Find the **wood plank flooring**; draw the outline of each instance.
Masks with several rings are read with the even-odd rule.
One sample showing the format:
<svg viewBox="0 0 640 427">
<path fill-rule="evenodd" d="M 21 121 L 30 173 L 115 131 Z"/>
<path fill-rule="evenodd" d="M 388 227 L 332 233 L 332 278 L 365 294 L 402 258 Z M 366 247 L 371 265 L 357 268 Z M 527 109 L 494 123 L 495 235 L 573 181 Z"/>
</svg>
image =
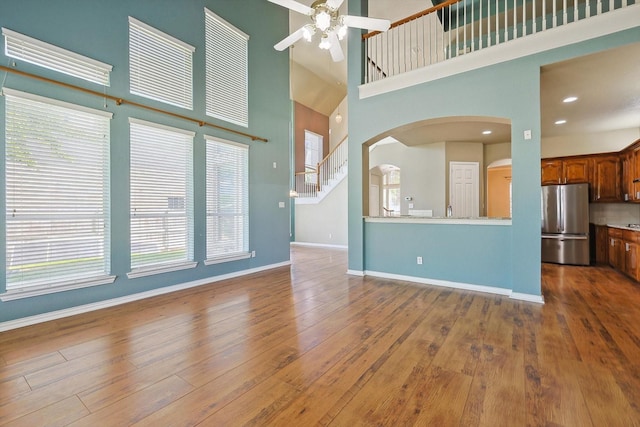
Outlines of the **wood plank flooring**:
<svg viewBox="0 0 640 427">
<path fill-rule="evenodd" d="M 311 426 L 640 426 L 640 286 L 607 267 L 577 267 L 543 264 L 544 306 L 493 295 L 372 278 L 346 276 L 347 251 L 294 246 L 291 266 L 0 334 L 0 426 L 234 426 L 238 425 Z"/>
</svg>

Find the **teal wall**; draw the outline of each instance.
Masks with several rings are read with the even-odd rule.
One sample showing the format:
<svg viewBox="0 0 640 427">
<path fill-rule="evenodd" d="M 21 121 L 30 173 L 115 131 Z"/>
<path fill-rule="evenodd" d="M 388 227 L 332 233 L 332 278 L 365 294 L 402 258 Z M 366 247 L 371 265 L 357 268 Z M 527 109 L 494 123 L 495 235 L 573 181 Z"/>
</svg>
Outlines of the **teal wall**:
<svg viewBox="0 0 640 427">
<path fill-rule="evenodd" d="M 111 101 L 105 109 L 114 113 L 111 123 L 111 156 L 112 274 L 118 276 L 114 284 L 0 303 L 0 322 L 123 296 L 172 285 L 289 261 L 289 148 L 291 109 L 289 98 L 289 53 L 275 51 L 272 46 L 288 34 L 288 10 L 264 0 L 242 0 L 241 8 L 236 0 L 67 0 L 63 1 L 37 0 L 1 0 L 0 5 L 0 26 L 7 28 L 113 65 L 109 94 L 261 136 L 269 140 L 267 144 L 210 128 L 201 128 L 192 123 L 128 106 L 117 106 Z M 195 260 L 199 261 L 198 268 L 128 280 L 125 273 L 129 272 L 129 132 L 128 117 L 134 117 L 194 131 Z M 250 185 L 250 250 L 256 251 L 256 258 L 206 266 L 202 262 L 205 257 L 205 188 L 204 133 L 249 145 Z M 128 16 L 132 16 L 195 47 L 194 62 L 194 110 L 190 111 L 128 94 Z M 249 128 L 243 128 L 210 118 L 204 114 L 204 6 L 249 35 Z M 104 100 L 77 92 L 9 74 L 0 73 L 4 86 L 97 109 L 104 109 Z M 21 70 L 100 91 L 103 87 L 21 62 L 17 65 Z M 5 225 L 3 220 L 0 224 L 0 294 L 6 290 L 4 279 L 5 253 Z M 4 100 L 0 98 L 0 151 L 4 159 Z M 1 161 L 0 181 L 4 189 L 4 161 Z M 11 61 L 1 52 L 0 63 L 6 66 Z M 5 210 L 5 193 L 0 193 L 0 207 Z M 288 204 L 284 209 L 278 207 L 279 200 Z"/>
<path fill-rule="evenodd" d="M 349 269 L 355 271 L 373 271 L 499 287 L 530 295 L 541 295 L 540 250 L 540 70 L 540 66 L 640 40 L 638 28 L 627 31 L 425 83 L 364 99 L 358 98 L 358 86 L 361 82 L 362 44 L 355 35 L 349 39 L 349 161 L 350 165 L 349 194 Z M 363 222 L 363 161 L 368 162 L 361 145 L 374 140 L 383 132 L 418 121 L 448 116 L 492 116 L 510 119 L 512 126 L 513 195 L 512 226 L 500 227 L 408 224 L 396 225 Z M 352 2 L 350 13 L 365 10 L 364 1 Z M 416 256 L 425 256 L 425 265 L 419 269 L 416 263 Z M 532 139 L 524 141 L 523 130 L 532 129 Z"/>
</svg>

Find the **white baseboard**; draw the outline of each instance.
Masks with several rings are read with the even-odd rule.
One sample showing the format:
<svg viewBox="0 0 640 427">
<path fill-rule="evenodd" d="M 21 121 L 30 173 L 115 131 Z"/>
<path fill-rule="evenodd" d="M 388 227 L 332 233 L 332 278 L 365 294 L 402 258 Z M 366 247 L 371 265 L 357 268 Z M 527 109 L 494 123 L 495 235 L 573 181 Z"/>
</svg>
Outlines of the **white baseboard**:
<svg viewBox="0 0 640 427">
<path fill-rule="evenodd" d="M 4 322 L 0 322 L 0 332 L 6 331 L 32 325 L 75 315 L 115 306 L 148 298 L 217 282 L 272 269 L 291 265 L 291 261 L 283 262 L 216 276 L 211 277 L 169 286 L 134 294 L 116 298 L 69 308 Z"/>
<path fill-rule="evenodd" d="M 364 271 L 354 270 L 349 269 L 348 271 L 347 269 L 347 274 L 350 275 L 362 277 L 366 276 Z"/>
<path fill-rule="evenodd" d="M 544 299 L 542 295 L 537 295 L 527 294 L 512 292 L 510 296 L 511 299 L 521 300 L 523 301 L 544 304 Z"/>
<path fill-rule="evenodd" d="M 436 286 L 487 293 L 507 296 L 510 298 L 524 301 L 544 304 L 544 300 L 542 296 L 538 296 L 529 294 L 515 293 L 510 289 L 480 285 L 425 278 L 387 273 L 367 270 L 363 273 L 370 276 L 398 280 L 407 281 L 420 284 Z"/>
<path fill-rule="evenodd" d="M 302 242 L 290 242 L 290 245 L 299 246 L 314 247 L 325 248 L 340 249 L 344 249 L 344 250 L 348 249 L 348 245 L 342 245 L 324 244 L 320 243 Z"/>
</svg>

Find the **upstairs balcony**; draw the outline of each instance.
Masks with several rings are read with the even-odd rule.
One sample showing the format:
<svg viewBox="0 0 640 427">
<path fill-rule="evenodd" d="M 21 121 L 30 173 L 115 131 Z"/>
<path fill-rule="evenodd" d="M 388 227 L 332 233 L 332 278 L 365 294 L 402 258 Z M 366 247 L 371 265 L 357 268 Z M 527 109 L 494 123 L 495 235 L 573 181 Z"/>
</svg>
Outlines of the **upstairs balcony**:
<svg viewBox="0 0 640 427">
<path fill-rule="evenodd" d="M 590 34 L 597 36 L 637 26 L 640 18 L 640 8 L 636 0 L 434 0 L 435 6 L 393 23 L 387 32 L 373 32 L 363 35 L 366 59 L 363 82 L 359 92 L 361 98 L 438 78 L 443 72 L 434 65 L 456 62 L 460 72 L 483 65 L 482 61 L 472 66 L 461 66 L 464 57 L 480 57 L 477 52 L 493 52 L 493 59 L 485 59 L 484 65 L 535 53 L 540 44 L 539 37 L 545 37 L 544 43 L 549 48 L 579 41 Z M 532 47 L 536 43 L 528 43 L 538 35 L 538 47 Z M 510 46 L 511 49 L 495 49 L 498 45 Z M 568 38 L 562 29 L 571 30 Z"/>
</svg>

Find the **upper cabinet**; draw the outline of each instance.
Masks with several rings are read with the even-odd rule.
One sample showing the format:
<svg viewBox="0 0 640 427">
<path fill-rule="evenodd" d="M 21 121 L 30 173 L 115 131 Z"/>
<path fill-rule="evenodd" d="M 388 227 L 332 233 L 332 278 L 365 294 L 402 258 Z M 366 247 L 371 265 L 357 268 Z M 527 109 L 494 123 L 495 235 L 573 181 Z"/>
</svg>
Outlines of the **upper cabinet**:
<svg viewBox="0 0 640 427">
<path fill-rule="evenodd" d="M 621 162 L 620 157 L 616 154 L 611 155 L 601 155 L 593 157 L 593 177 L 591 181 L 591 199 L 595 202 L 617 202 L 622 200 L 621 183 Z"/>
<path fill-rule="evenodd" d="M 542 160 L 541 167 L 542 185 L 555 184 L 559 184 L 582 183 L 589 182 L 590 172 L 590 163 L 589 158 L 583 157 L 578 158 L 567 158 Z"/>
<path fill-rule="evenodd" d="M 590 183 L 590 198 L 592 202 L 615 202 L 622 201 L 622 162 L 620 156 L 616 153 L 593 155 L 575 156 L 542 160 L 541 167 L 542 185 L 559 184 Z M 640 150 L 638 156 L 640 168 Z M 640 191 L 640 183 L 637 190 Z"/>
<path fill-rule="evenodd" d="M 592 202 L 618 202 L 623 201 L 640 203 L 640 138 L 620 152 L 565 157 L 546 159 L 541 160 L 541 185 L 580 183 L 590 183 L 590 198 Z"/>
<path fill-rule="evenodd" d="M 625 201 L 640 202 L 640 139 L 619 154 L 620 157 L 622 165 L 622 176 L 621 180 L 622 190 L 622 199 Z"/>
</svg>

